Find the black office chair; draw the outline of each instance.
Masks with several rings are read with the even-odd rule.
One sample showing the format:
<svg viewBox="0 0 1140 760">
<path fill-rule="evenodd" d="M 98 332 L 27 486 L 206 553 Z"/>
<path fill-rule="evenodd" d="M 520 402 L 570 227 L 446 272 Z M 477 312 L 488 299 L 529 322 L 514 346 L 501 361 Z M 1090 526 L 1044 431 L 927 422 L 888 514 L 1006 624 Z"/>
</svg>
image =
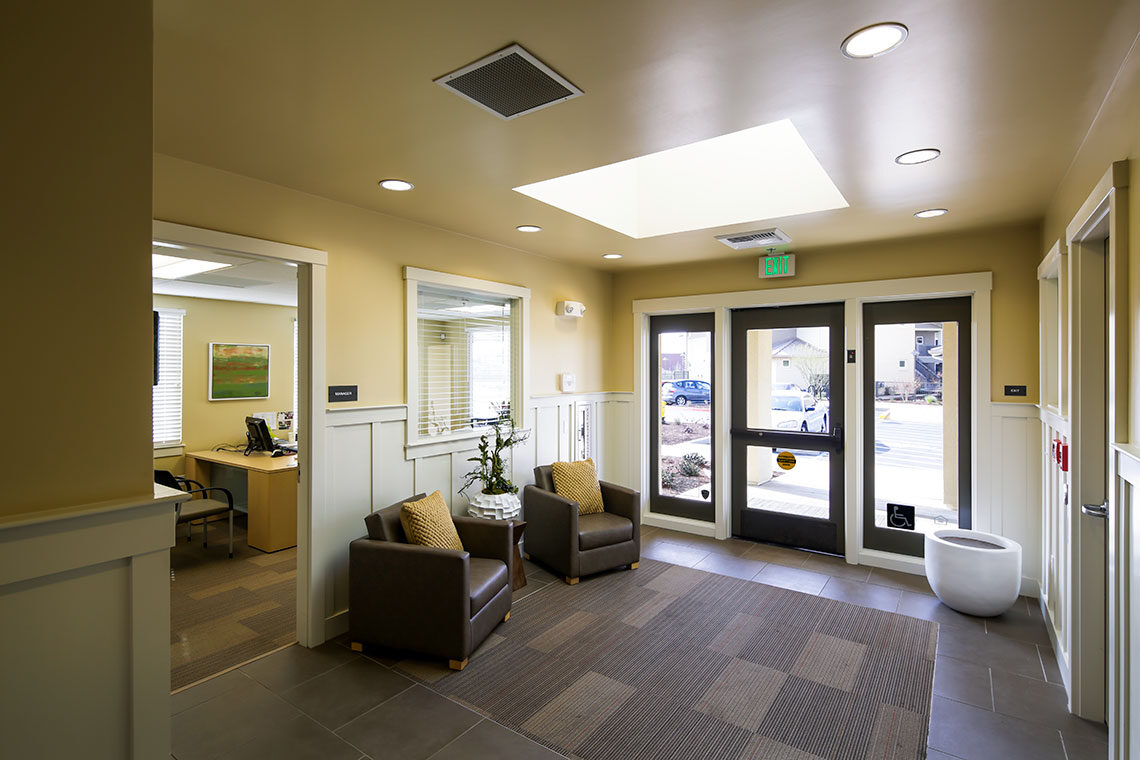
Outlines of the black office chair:
<svg viewBox="0 0 1140 760">
<path fill-rule="evenodd" d="M 233 558 L 233 517 L 234 511 L 232 494 L 229 490 L 221 487 L 206 487 L 194 480 L 176 475 L 168 471 L 155 469 L 154 474 L 155 482 L 161 485 L 184 491 L 192 496 L 187 501 L 176 504 L 176 524 L 189 523 L 201 519 L 203 527 L 203 546 L 208 547 L 207 530 L 207 517 L 228 513 L 229 521 L 229 557 Z M 205 496 L 209 491 L 217 491 L 224 495 L 226 502 L 222 502 Z M 187 541 L 192 539 L 192 527 L 188 526 Z M 199 494 L 200 498 L 193 498 L 193 494 Z"/>
</svg>

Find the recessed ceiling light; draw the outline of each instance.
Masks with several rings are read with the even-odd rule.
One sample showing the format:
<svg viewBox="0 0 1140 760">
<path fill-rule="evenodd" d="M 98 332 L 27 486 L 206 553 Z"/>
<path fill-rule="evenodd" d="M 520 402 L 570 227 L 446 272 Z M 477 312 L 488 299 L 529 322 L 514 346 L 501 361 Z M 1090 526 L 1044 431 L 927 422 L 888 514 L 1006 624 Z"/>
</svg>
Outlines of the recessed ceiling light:
<svg viewBox="0 0 1140 760">
<path fill-rule="evenodd" d="M 233 265 L 226 263 L 188 259 L 160 254 L 152 254 L 152 278 L 173 280 L 207 272 L 227 268 Z"/>
<path fill-rule="evenodd" d="M 944 208 L 932 208 L 919 211 L 913 214 L 917 218 L 923 219 L 930 218 L 939 217 L 948 213 L 948 210 Z"/>
<path fill-rule="evenodd" d="M 378 183 L 380 187 L 387 190 L 400 192 L 413 190 L 414 186 L 413 184 L 407 181 L 398 179 L 385 179 Z"/>
<path fill-rule="evenodd" d="M 903 43 L 909 34 L 906 26 L 900 23 L 889 22 L 871 25 L 858 30 L 847 37 L 841 45 L 841 51 L 846 57 L 859 59 L 876 57 L 891 51 Z"/>
<path fill-rule="evenodd" d="M 940 156 L 940 150 L 933 148 L 927 148 L 923 149 L 918 149 L 906 152 L 896 157 L 895 162 L 902 165 L 912 165 L 919 164 L 934 160 Z"/>
<path fill-rule="evenodd" d="M 602 254 L 602 259 L 609 259 L 611 260 L 620 259 L 624 258 L 622 254 L 612 253 Z"/>
<path fill-rule="evenodd" d="M 847 202 L 790 120 L 786 119 L 627 160 L 513 188 L 523 194 L 636 239 L 848 207 Z"/>
<path fill-rule="evenodd" d="M 542 227 L 535 225 L 520 225 L 516 227 L 517 231 L 524 232 L 538 232 L 542 231 Z"/>
</svg>

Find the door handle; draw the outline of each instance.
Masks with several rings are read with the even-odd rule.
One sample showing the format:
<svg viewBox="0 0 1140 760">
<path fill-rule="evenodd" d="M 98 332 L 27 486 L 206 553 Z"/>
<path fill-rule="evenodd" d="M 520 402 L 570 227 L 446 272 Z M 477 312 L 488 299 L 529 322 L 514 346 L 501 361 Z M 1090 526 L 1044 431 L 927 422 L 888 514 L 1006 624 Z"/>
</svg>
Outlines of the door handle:
<svg viewBox="0 0 1140 760">
<path fill-rule="evenodd" d="M 1081 509 L 1082 513 L 1089 516 L 1107 519 L 1108 515 L 1108 504 L 1106 502 L 1102 504 L 1082 504 Z"/>
<path fill-rule="evenodd" d="M 838 451 L 842 451 L 843 447 L 843 429 L 841 425 L 835 425 L 832 430 L 831 436 L 835 442 L 837 452 Z"/>
</svg>

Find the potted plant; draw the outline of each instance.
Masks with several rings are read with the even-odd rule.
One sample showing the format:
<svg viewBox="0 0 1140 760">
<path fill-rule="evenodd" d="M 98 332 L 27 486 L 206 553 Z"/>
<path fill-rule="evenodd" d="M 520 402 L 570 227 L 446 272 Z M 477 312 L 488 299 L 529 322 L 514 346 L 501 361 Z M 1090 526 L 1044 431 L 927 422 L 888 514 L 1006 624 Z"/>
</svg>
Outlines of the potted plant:
<svg viewBox="0 0 1140 760">
<path fill-rule="evenodd" d="M 478 455 L 467 460 L 478 464 L 466 477 L 460 492 L 466 494 L 471 487 L 477 483 L 481 485 L 480 490 L 473 495 L 468 494 L 470 504 L 468 514 L 475 517 L 510 519 L 517 517 L 522 508 L 517 493 L 519 488 L 511 482 L 502 454 L 527 438 L 529 433 L 512 428 L 508 421 L 492 425 L 493 431 L 483 434 L 477 447 Z"/>
</svg>

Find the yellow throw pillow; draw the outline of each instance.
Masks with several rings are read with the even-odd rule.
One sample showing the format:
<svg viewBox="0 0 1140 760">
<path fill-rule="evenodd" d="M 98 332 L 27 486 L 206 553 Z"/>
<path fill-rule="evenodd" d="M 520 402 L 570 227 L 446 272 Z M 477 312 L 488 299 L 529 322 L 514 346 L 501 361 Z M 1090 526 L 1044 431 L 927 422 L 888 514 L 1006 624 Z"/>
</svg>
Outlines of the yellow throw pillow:
<svg viewBox="0 0 1140 760">
<path fill-rule="evenodd" d="M 572 501 L 579 502 L 579 516 L 604 512 L 604 505 L 594 463 L 592 458 L 576 462 L 555 462 L 552 466 L 555 493 Z"/>
<path fill-rule="evenodd" d="M 452 519 L 450 511 L 438 490 L 430 495 L 418 501 L 404 503 L 400 512 L 400 519 L 409 543 L 439 548 L 463 551 L 464 549 Z"/>
</svg>

